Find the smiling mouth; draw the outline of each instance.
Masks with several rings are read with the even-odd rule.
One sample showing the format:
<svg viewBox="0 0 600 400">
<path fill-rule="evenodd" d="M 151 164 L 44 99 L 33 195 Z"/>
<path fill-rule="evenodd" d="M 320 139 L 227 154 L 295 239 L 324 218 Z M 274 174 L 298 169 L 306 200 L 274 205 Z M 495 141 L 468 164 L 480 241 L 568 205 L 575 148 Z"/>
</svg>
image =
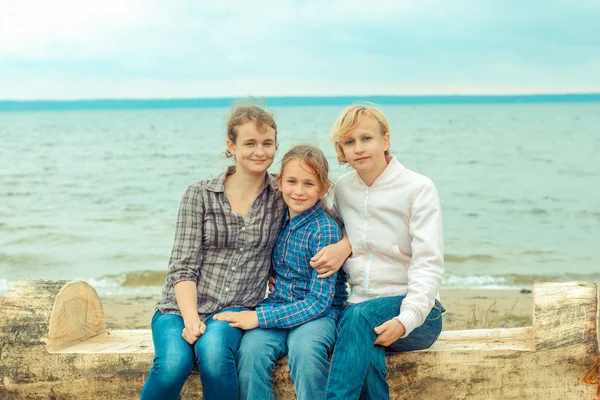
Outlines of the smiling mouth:
<svg viewBox="0 0 600 400">
<path fill-rule="evenodd" d="M 363 157 L 355 159 L 355 161 L 362 161 L 367 159 L 370 157 Z"/>
<path fill-rule="evenodd" d="M 292 200 L 293 201 L 297 203 L 302 203 L 306 201 L 306 199 L 299 199 L 291 198 Z"/>
<path fill-rule="evenodd" d="M 251 161 L 260 163 L 263 162 L 267 161 L 267 159 L 263 159 L 265 160 L 251 160 Z"/>
</svg>

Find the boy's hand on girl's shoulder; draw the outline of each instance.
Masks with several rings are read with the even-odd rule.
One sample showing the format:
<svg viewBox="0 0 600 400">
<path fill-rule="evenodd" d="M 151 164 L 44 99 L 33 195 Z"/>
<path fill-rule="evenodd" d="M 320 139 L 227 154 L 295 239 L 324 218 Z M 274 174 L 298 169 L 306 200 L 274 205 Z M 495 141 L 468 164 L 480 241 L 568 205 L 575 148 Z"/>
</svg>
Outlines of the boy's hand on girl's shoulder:
<svg viewBox="0 0 600 400">
<path fill-rule="evenodd" d="M 193 345 L 201 335 L 205 333 L 206 329 L 206 325 L 199 319 L 189 322 L 185 322 L 185 326 L 182 332 L 182 337 L 191 345 Z"/>
<path fill-rule="evenodd" d="M 249 330 L 254 329 L 259 327 L 260 325 L 256 311 L 242 311 L 238 312 L 224 312 L 216 314 L 213 317 L 214 320 L 229 322 L 231 327 L 238 328 L 245 330 Z"/>
<path fill-rule="evenodd" d="M 376 345 L 380 345 L 386 347 L 392 344 L 405 334 L 406 330 L 403 324 L 397 319 L 393 318 L 374 328 L 375 333 L 378 335 L 374 343 Z"/>
</svg>

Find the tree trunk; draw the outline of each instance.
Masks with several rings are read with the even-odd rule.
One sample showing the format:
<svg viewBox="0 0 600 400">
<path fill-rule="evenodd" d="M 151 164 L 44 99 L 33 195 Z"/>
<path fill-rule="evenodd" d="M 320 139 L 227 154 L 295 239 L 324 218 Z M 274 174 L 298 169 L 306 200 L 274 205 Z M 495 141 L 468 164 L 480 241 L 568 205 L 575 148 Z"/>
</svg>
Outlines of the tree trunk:
<svg viewBox="0 0 600 400">
<path fill-rule="evenodd" d="M 534 313 L 533 328 L 495 329 L 443 332 L 436 344 L 428 350 L 387 355 L 388 379 L 393 399 L 598 399 L 598 297 L 596 284 L 581 282 L 537 284 L 534 288 Z M 102 306 L 94 289 L 84 282 L 31 280 L 19 282 L 4 295 L 0 304 L 0 399 L 137 399 L 152 364 L 153 348 L 150 330 L 106 330 Z M 295 399 L 286 359 L 279 361 L 273 375 L 276 399 Z M 181 399 L 201 399 L 201 388 L 198 374 L 192 374 L 183 389 Z"/>
</svg>

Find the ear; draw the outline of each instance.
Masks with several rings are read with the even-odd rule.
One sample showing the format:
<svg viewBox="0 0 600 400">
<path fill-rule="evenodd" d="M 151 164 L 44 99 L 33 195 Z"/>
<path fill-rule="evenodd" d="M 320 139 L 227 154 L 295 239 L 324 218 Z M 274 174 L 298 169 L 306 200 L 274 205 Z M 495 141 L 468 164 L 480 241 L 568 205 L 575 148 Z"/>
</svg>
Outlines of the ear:
<svg viewBox="0 0 600 400">
<path fill-rule="evenodd" d="M 231 155 L 235 156 L 235 149 L 234 151 L 235 146 L 233 142 L 229 139 L 226 140 L 226 145 L 228 150 Z"/>
<path fill-rule="evenodd" d="M 388 151 L 390 147 L 390 136 L 389 132 L 386 132 L 384 135 L 384 147 L 385 151 Z"/>
</svg>

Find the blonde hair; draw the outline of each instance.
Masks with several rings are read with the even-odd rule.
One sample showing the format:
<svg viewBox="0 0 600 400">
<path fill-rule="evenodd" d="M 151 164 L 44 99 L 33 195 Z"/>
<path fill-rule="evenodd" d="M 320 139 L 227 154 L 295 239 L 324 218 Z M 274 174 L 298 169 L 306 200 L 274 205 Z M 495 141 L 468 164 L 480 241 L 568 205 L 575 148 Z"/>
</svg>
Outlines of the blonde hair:
<svg viewBox="0 0 600 400">
<path fill-rule="evenodd" d="M 383 113 L 377 108 L 373 106 L 361 105 L 353 105 L 346 108 L 337 119 L 334 125 L 331 139 L 334 144 L 337 155 L 338 162 L 340 165 L 347 164 L 348 162 L 344 154 L 341 142 L 343 141 L 344 137 L 351 133 L 359 125 L 361 118 L 369 117 L 375 119 L 379 124 L 382 136 L 390 132 L 389 125 Z M 389 156 L 389 149 L 385 151 L 385 155 Z"/>
<path fill-rule="evenodd" d="M 275 145 L 278 146 L 277 139 L 277 126 L 272 115 L 263 109 L 255 105 L 239 105 L 232 108 L 227 119 L 227 137 L 231 142 L 235 144 L 237 139 L 237 127 L 242 125 L 252 120 L 256 125 L 257 130 L 262 133 L 266 133 L 270 126 L 275 132 Z M 226 157 L 231 157 L 233 156 L 227 148 L 225 153 Z"/>
</svg>

